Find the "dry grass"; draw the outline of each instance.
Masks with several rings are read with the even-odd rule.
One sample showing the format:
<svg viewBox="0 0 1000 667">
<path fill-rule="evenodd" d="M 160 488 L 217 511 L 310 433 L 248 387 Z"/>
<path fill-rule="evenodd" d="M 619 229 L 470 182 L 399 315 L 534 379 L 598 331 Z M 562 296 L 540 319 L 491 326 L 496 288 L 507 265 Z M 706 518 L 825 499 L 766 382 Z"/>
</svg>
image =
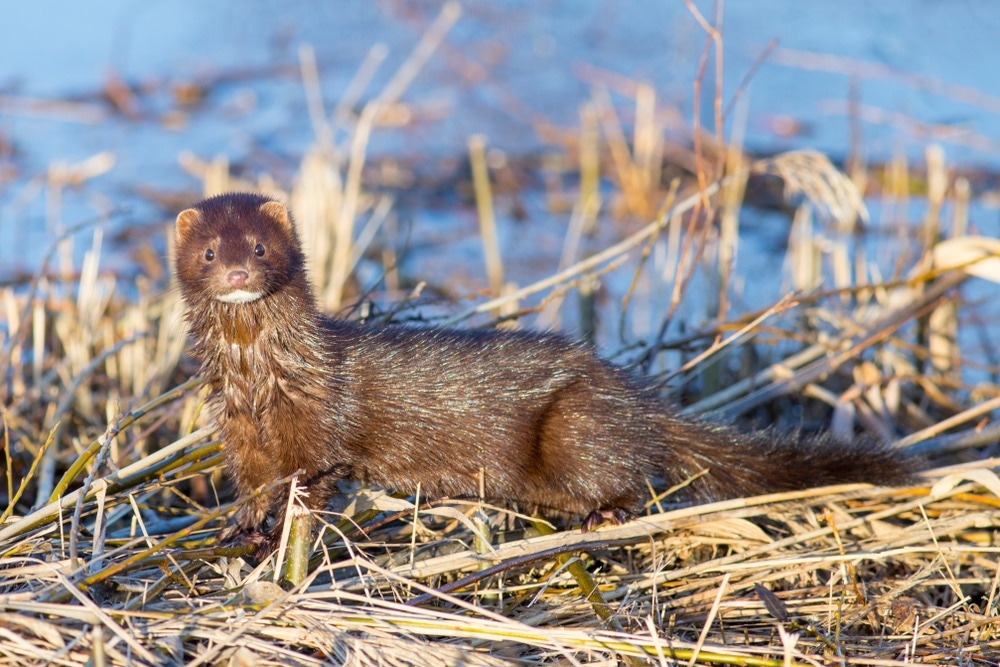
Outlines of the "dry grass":
<svg viewBox="0 0 1000 667">
<path fill-rule="evenodd" d="M 868 258 L 855 239 L 865 206 L 856 185 L 820 155 L 799 152 L 756 162 L 728 145 L 718 160 L 692 159 L 700 172 L 667 183 L 654 93 L 640 85 L 635 92 L 635 135 L 627 138 L 609 96 L 598 90 L 564 156 L 580 176 L 557 195 L 573 202 L 564 250 L 549 276 L 520 287 L 510 286 L 493 231 L 485 235 L 491 299 L 450 311 L 448 322 L 509 323 L 533 313 L 557 322 L 566 297 L 617 271 L 628 288 L 614 314 L 622 323 L 644 309 L 660 314 L 640 340 L 623 343 L 625 358 L 663 379 L 694 413 L 785 425 L 817 419 L 847 438 L 860 429 L 892 439 L 931 462 L 922 484 L 906 489 L 843 486 L 684 507 L 651 487 L 649 513 L 634 522 L 588 534 L 553 530 L 504 509 L 466 501 L 423 503 L 360 490 L 348 506 L 324 515 L 308 568 L 286 580 L 284 565 L 301 541 L 255 568 L 214 540 L 233 508 L 220 481 L 220 453 L 192 366 L 183 356 L 184 334 L 176 292 L 150 280 L 125 293 L 99 267 L 101 233 L 80 272 L 63 265 L 56 280 L 44 266 L 28 288 L 4 290 L 2 384 L 7 505 L 0 532 L 0 665 L 269 664 L 309 665 L 690 664 L 791 665 L 998 664 L 1000 590 L 997 455 L 998 370 L 989 358 L 970 356 L 958 342 L 996 330 L 959 289 L 968 280 L 1000 283 L 1000 242 L 968 235 L 963 205 L 947 220 L 946 192 L 968 199 L 968 183 L 951 183 L 944 162 L 929 161 L 935 185 L 921 241 L 900 250 L 889 268 Z M 380 247 L 380 230 L 391 219 L 392 195 L 367 189 L 363 170 L 367 140 L 456 16 L 451 5 L 389 86 L 354 118 L 344 109 L 322 110 L 311 53 L 300 54 L 318 140 L 291 184 L 237 182 L 224 161 L 183 160 L 210 193 L 243 188 L 285 189 L 309 249 L 313 279 L 326 307 L 334 310 L 363 292 L 351 275 L 365 256 L 382 258 L 386 278 L 419 295 L 421 287 L 400 279 L 392 246 Z M 762 176 L 779 178 L 799 208 L 788 238 L 789 296 L 760 312 L 733 314 L 729 299 L 743 191 Z M 479 144 L 472 151 L 483 224 L 493 229 L 488 165 Z M 327 123 L 347 125 L 340 145 Z M 705 273 L 714 294 L 692 288 Z M 682 305 L 705 304 L 696 318 Z M 967 385 L 969 370 L 986 379 Z"/>
</svg>

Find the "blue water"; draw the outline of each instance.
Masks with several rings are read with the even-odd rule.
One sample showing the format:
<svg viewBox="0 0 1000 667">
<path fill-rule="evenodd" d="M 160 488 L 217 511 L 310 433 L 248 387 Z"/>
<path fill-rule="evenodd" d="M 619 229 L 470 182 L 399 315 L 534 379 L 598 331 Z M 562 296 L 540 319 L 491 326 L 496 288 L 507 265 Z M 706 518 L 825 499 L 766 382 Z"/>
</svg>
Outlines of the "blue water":
<svg viewBox="0 0 1000 667">
<path fill-rule="evenodd" d="M 0 41 L 0 135 L 17 152 L 0 157 L 0 237 L 0 277 L 34 269 L 56 230 L 119 205 L 127 209 L 110 223 L 113 229 L 134 225 L 165 229 L 171 217 L 141 194 L 142 188 L 197 194 L 200 185 L 178 165 L 178 154 L 187 150 L 204 159 L 223 154 L 245 174 L 271 173 L 287 184 L 314 137 L 297 65 L 300 44 L 315 48 L 325 106 L 329 113 L 374 43 L 385 43 L 389 53 L 364 99 L 370 98 L 402 63 L 439 10 L 431 1 L 276 2 L 272 0 L 159 1 L 101 0 L 88 3 L 50 2 L 18 3 L 6 9 L 4 39 Z M 844 158 L 851 139 L 846 103 L 854 85 L 864 114 L 859 126 L 864 158 L 875 163 L 902 152 L 917 164 L 931 139 L 942 141 L 949 164 L 965 169 L 1000 168 L 1000 82 L 994 66 L 1000 59 L 1000 4 L 914 0 L 811 2 L 750 0 L 725 3 L 724 101 L 729 101 L 741 80 L 773 39 L 779 44 L 744 90 L 746 146 L 764 152 L 810 147 Z M 418 120 L 404 127 L 377 130 L 369 152 L 375 158 L 392 156 L 418 167 L 464 158 L 469 134 L 483 132 L 491 145 L 512 157 L 552 152 L 535 129 L 541 119 L 572 133 L 596 82 L 623 80 L 652 83 L 662 110 L 674 110 L 688 127 L 693 113 L 693 83 L 706 37 L 682 2 L 589 0 L 498 2 L 465 2 L 460 20 L 404 97 Z M 405 199 L 415 247 L 427 239 L 455 238 L 449 264 L 476 278 L 482 273 L 475 220 L 466 203 L 448 200 L 431 206 L 417 191 Z M 547 215 L 538 193 L 527 192 L 532 226 L 515 226 L 503 201 L 498 204 L 505 259 L 521 284 L 552 271 L 535 257 L 547 248 L 557 258 L 566 218 Z M 115 154 L 115 168 L 81 187 L 65 189 L 57 216 L 33 185 L 54 162 L 76 163 L 103 150 Z M 150 91 L 137 95 L 134 119 L 117 114 L 99 95 L 110 75 Z M 171 84 L 231 77 L 194 109 L 179 108 L 170 92 Z M 860 69 L 857 77 L 805 67 L 804 51 L 846 58 Z M 739 266 L 775 265 L 767 235 L 746 242 Z M 24 112 L 23 102 L 36 98 L 74 101 L 81 106 L 58 118 L 47 112 Z M 705 76 L 701 121 L 710 128 L 715 77 L 712 63 Z M 996 211 L 977 204 L 974 221 L 984 233 L 998 234 Z M 439 267 L 440 243 L 433 242 L 430 255 L 415 254 L 411 268 L 418 272 Z M 126 271 L 135 264 L 113 244 L 105 253 L 101 265 Z M 627 125 L 633 103 L 615 92 L 612 97 Z M 726 122 L 729 132 L 744 112 L 738 104 Z M 90 245 L 86 234 L 76 242 L 77 256 Z M 712 3 L 698 2 L 707 16 Z"/>
</svg>

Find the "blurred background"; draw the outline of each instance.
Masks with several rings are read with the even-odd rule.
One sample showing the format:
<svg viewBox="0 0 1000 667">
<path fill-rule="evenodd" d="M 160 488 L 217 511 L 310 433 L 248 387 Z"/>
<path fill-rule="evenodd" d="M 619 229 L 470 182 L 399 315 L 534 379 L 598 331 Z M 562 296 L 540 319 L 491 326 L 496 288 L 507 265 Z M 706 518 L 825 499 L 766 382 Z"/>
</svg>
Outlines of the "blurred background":
<svg viewBox="0 0 1000 667">
<path fill-rule="evenodd" d="M 667 201 L 673 178 L 687 194 L 699 173 L 711 179 L 723 141 L 755 157 L 809 147 L 828 154 L 864 192 L 874 232 L 863 242 L 888 274 L 900 260 L 899 240 L 916 233 L 925 217 L 928 159 L 950 179 L 959 178 L 970 233 L 998 236 L 995 173 L 1000 161 L 1000 82 L 989 65 L 997 60 L 1000 9 L 989 3 L 879 2 L 799 3 L 763 0 L 750 3 L 573 1 L 436 3 L 417 0 L 283 3 L 265 1 L 153 2 L 102 0 L 91 3 L 25 2 L 7 11 L 5 38 L 0 44 L 0 284 L 26 285 L 57 236 L 80 225 L 45 270 L 78 276 L 85 254 L 99 249 L 99 271 L 127 283 L 141 275 L 165 286 L 166 232 L 175 212 L 217 188 L 252 187 L 276 192 L 347 187 L 353 152 L 360 182 L 351 227 L 355 240 L 370 232 L 352 265 L 355 278 L 325 305 L 334 310 L 362 293 L 396 301 L 424 282 L 423 297 L 466 298 L 497 291 L 484 260 L 484 239 L 472 183 L 469 138 L 478 134 L 489 175 L 502 284 L 525 285 L 562 267 L 650 222 Z M 742 310 L 765 307 L 794 285 L 783 265 L 792 211 L 779 195 L 751 186 L 743 209 L 729 298 Z M 645 336 L 667 306 L 654 295 L 672 289 L 670 282 L 634 285 L 627 270 L 600 277 L 606 304 L 633 289 L 653 295 L 648 312 L 633 310 L 626 327 Z M 566 240 L 585 185 L 580 164 L 590 134 L 596 137 L 597 222 L 572 249 Z M 578 332 L 588 326 L 570 309 L 528 323 Z M 383 103 L 366 125 L 363 112 L 374 100 Z M 629 187 L 628 170 L 639 172 L 638 187 Z M 340 199 L 327 217 L 344 217 Z M 697 322 L 717 313 L 698 307 Z"/>
</svg>

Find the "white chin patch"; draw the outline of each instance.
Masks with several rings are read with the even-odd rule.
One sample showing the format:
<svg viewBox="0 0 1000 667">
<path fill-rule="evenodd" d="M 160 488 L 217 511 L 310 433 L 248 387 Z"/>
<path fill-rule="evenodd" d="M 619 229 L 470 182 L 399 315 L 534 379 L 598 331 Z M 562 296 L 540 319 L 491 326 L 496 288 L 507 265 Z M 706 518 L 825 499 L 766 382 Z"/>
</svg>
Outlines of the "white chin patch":
<svg viewBox="0 0 1000 667">
<path fill-rule="evenodd" d="M 224 295 L 217 296 L 216 299 L 223 302 L 237 304 L 242 304 L 251 302 L 259 299 L 265 294 L 262 292 L 250 292 L 242 290 L 236 290 Z"/>
</svg>

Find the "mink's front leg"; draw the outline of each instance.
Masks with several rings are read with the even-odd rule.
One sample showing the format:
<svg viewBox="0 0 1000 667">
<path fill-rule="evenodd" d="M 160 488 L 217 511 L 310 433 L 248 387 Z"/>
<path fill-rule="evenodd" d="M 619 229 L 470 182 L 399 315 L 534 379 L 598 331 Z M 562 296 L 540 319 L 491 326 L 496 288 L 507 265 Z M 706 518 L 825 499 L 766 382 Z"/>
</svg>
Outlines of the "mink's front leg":
<svg viewBox="0 0 1000 667">
<path fill-rule="evenodd" d="M 271 531 L 267 528 L 269 509 L 274 503 L 270 496 L 281 494 L 265 493 L 260 493 L 240 501 L 242 503 L 230 525 L 223 529 L 219 537 L 220 541 L 224 546 L 231 547 L 249 546 L 254 548 L 254 554 L 266 556 L 273 548 L 268 548 L 271 541 Z"/>
</svg>

